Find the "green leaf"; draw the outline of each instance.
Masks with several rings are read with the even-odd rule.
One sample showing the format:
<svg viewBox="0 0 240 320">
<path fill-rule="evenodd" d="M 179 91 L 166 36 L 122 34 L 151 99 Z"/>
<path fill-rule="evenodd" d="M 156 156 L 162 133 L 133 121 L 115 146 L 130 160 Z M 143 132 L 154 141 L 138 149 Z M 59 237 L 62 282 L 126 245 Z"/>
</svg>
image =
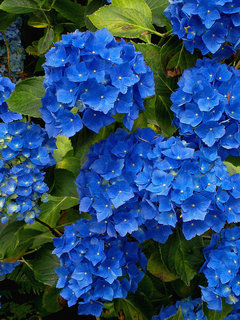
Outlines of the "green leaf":
<svg viewBox="0 0 240 320">
<path fill-rule="evenodd" d="M 146 62 L 151 68 L 154 73 L 155 83 L 155 90 L 158 95 L 162 96 L 169 97 L 176 87 L 177 79 L 171 78 L 167 78 L 166 75 L 165 64 L 168 57 L 169 48 L 165 46 L 161 47 L 151 44 L 134 44 L 137 50 L 143 53 Z"/>
<path fill-rule="evenodd" d="M 166 319 L 167 320 L 184 320 L 184 318 L 182 312 L 181 307 L 179 307 L 178 312 L 174 315 Z"/>
<path fill-rule="evenodd" d="M 35 278 L 46 285 L 52 286 L 56 285 L 56 284 L 58 277 L 56 273 L 55 274 L 55 269 L 59 267 L 60 263 L 58 259 L 55 255 L 52 254 L 53 249 L 52 245 L 45 244 L 40 250 L 39 250 L 36 257 L 30 261 L 29 262 L 32 266 Z"/>
<path fill-rule="evenodd" d="M 15 14 L 11 14 L 10 12 L 10 14 L 3 11 L 0 11 L 0 31 L 4 31 L 16 20 L 16 16 Z"/>
<path fill-rule="evenodd" d="M 117 314 L 114 307 L 114 303 L 112 302 L 105 302 L 104 305 L 104 309 L 101 315 L 101 318 L 107 319 L 111 319 L 110 320 L 114 318 L 117 318 Z"/>
<path fill-rule="evenodd" d="M 29 78 L 18 82 L 14 90 L 11 95 L 6 101 L 10 110 L 14 112 L 20 113 L 34 117 L 41 117 L 40 112 L 41 102 L 41 98 L 44 96 L 45 92 L 43 85 L 43 81 L 44 77 L 35 77 Z"/>
<path fill-rule="evenodd" d="M 73 173 L 67 170 L 63 169 L 56 169 L 55 172 L 55 183 L 54 187 L 52 191 L 52 195 L 60 197 L 65 197 L 65 196 L 78 198 L 79 197 L 76 186 L 75 181 L 76 179 Z"/>
<path fill-rule="evenodd" d="M 28 23 L 29 26 L 36 28 L 44 28 L 48 27 L 48 23 L 43 15 L 41 11 L 37 11 L 37 12 L 31 14 L 31 15 L 27 23 Z"/>
<path fill-rule="evenodd" d="M 39 54 L 43 54 L 47 52 L 52 45 L 52 43 L 54 39 L 54 32 L 52 28 L 47 28 L 47 29 L 43 37 L 39 40 L 38 45 L 38 50 Z"/>
<path fill-rule="evenodd" d="M 115 309 L 121 317 L 121 315 L 122 311 L 125 317 L 123 318 L 126 320 L 140 319 L 138 320 L 149 320 L 149 316 L 148 318 L 144 313 L 143 309 L 145 308 L 144 304 L 140 305 L 138 305 L 134 304 L 132 300 L 128 299 L 118 299 L 114 301 Z"/>
<path fill-rule="evenodd" d="M 207 303 L 203 302 L 203 312 L 207 319 L 208 320 L 221 320 L 225 319 L 228 314 L 232 311 L 233 307 L 222 300 L 222 311 L 220 312 L 208 309 L 207 307 Z"/>
<path fill-rule="evenodd" d="M 4 0 L 0 6 L 0 10 L 1 9 L 7 12 L 17 14 L 21 14 L 33 12 L 39 9 L 39 8 L 35 1 L 31 0 Z"/>
<path fill-rule="evenodd" d="M 56 147 L 58 148 L 54 150 L 53 156 L 56 161 L 57 162 L 61 161 L 69 151 L 73 150 L 73 148 L 70 139 L 64 136 L 57 136 Z"/>
<path fill-rule="evenodd" d="M 38 282 L 35 278 L 33 272 L 29 267 L 30 266 L 24 263 L 21 263 L 18 267 L 14 269 L 12 273 L 8 274 L 7 277 L 10 280 L 14 281 L 19 285 L 21 286 L 21 291 L 28 294 L 32 294 L 33 293 L 39 295 L 44 291 L 45 287 L 42 283 Z"/>
<path fill-rule="evenodd" d="M 158 73 L 160 68 L 161 58 L 161 49 L 159 46 L 152 44 L 134 43 L 136 50 L 142 52 L 144 56 L 144 58 L 147 64 L 151 67 L 152 71 Z"/>
<path fill-rule="evenodd" d="M 152 13 L 150 8 L 147 3 L 143 0 L 112 0 L 111 2 L 111 6 L 128 9 L 131 9 L 136 10 L 142 13 L 148 20 L 152 22 Z"/>
<path fill-rule="evenodd" d="M 169 31 L 171 28 L 171 24 L 169 20 L 169 19 L 166 18 L 164 14 L 164 10 L 169 6 L 169 1 L 167 0 L 145 0 L 152 12 L 153 20 L 153 24 L 158 25 L 156 26 L 162 27 L 166 26 Z"/>
<path fill-rule="evenodd" d="M 21 256 L 30 248 L 31 248 L 35 238 L 41 234 L 41 231 L 37 230 L 29 229 L 25 229 L 25 223 L 21 221 L 8 221 L 0 230 L 0 244 L 1 242 L 0 251 L 0 259 L 4 259 L 6 262 L 10 262 L 15 261 Z"/>
<path fill-rule="evenodd" d="M 155 45 L 149 44 L 135 44 L 136 49 L 144 54 L 145 61 L 151 68 L 154 72 L 156 96 L 151 99 L 147 99 L 145 102 L 145 112 L 147 119 L 160 127 L 162 134 L 168 137 L 172 135 L 176 131 L 175 127 L 171 125 L 173 117 L 170 107 L 172 103 L 169 97 L 173 91 L 176 85 L 176 80 L 172 78 L 166 78 L 164 66 L 165 60 L 165 53 L 163 53 L 161 48 Z"/>
<path fill-rule="evenodd" d="M 200 237 L 196 237 L 190 240 L 186 240 L 182 233 L 181 234 L 178 229 L 174 234 L 170 236 L 167 242 L 163 245 L 159 245 L 160 254 L 164 263 L 171 272 L 180 277 L 185 284 L 189 286 L 191 281 L 198 272 L 204 260 L 202 252 L 203 244 Z"/>
<path fill-rule="evenodd" d="M 165 136 L 169 137 L 173 135 L 174 131 L 175 133 L 177 128 L 171 125 L 173 118 L 170 108 L 171 104 L 172 106 L 171 100 L 167 97 L 162 96 L 158 95 L 160 96 L 156 96 L 155 111 L 156 116 L 156 120 L 158 124 L 161 129 L 161 133 Z"/>
<path fill-rule="evenodd" d="M 85 15 L 85 20 L 86 28 L 90 31 L 95 32 L 96 30 L 95 26 L 92 23 L 88 17 L 88 16 L 92 14 L 96 11 L 101 7 L 106 4 L 106 0 L 95 0 L 93 1 L 89 2 L 86 8 Z"/>
<path fill-rule="evenodd" d="M 84 15 L 85 7 L 77 3 L 75 3 L 69 0 L 58 0 L 56 1 L 55 2 L 53 8 L 65 18 L 72 22 L 79 28 L 81 28 L 85 26 Z"/>
<path fill-rule="evenodd" d="M 43 306 L 48 312 L 53 313 L 60 311 L 63 308 L 59 305 L 58 300 L 60 290 L 54 287 L 50 287 L 44 292 L 42 300 Z"/>
<path fill-rule="evenodd" d="M 56 169 L 64 169 L 72 172 L 76 178 L 78 176 L 80 167 L 81 167 L 81 160 L 79 158 L 72 156 L 67 156 L 56 164 Z"/>
<path fill-rule="evenodd" d="M 162 262 L 162 259 L 160 255 L 159 251 L 155 251 L 150 257 L 150 258 L 148 261 L 147 270 L 156 277 L 161 279 L 164 282 L 168 282 L 173 281 L 179 278 L 179 276 L 177 276 L 170 271 L 169 270 L 166 265 Z"/>
<path fill-rule="evenodd" d="M 54 236 L 50 230 L 42 232 L 43 231 L 34 238 L 32 243 L 31 245 L 31 249 L 34 249 L 39 248 L 43 245 L 47 243 L 52 243 Z M 45 226 L 45 230 L 47 230 L 46 228 Z"/>
<path fill-rule="evenodd" d="M 0 244 L 1 242 L 0 251 L 0 258 L 1 260 L 5 258 L 10 257 L 12 252 L 17 248 L 19 242 L 18 231 L 22 229 L 24 225 L 24 221 L 13 221 L 9 220 L 8 222 L 4 224 L 5 225 L 0 224 Z"/>
<path fill-rule="evenodd" d="M 53 196 L 49 195 L 49 201 L 40 205 L 41 212 L 39 216 L 39 219 L 51 226 L 52 228 L 56 227 L 58 221 L 60 217 L 60 214 L 62 210 L 66 210 L 77 205 L 79 200 L 77 197 L 73 197 L 67 196 L 61 197 Z"/>
<path fill-rule="evenodd" d="M 185 49 L 184 44 L 183 42 L 176 46 L 176 38 L 173 38 L 170 45 L 170 43 L 168 43 L 168 47 L 172 46 L 172 48 L 174 51 L 172 56 L 169 61 L 167 65 L 167 69 L 175 68 L 177 69 L 178 67 L 181 71 L 185 71 L 184 70 L 192 67 L 195 66 L 197 58 L 197 56 L 191 54 Z"/>
<path fill-rule="evenodd" d="M 112 5 L 105 6 L 101 8 L 88 17 L 94 25 L 99 29 L 106 27 L 114 36 L 129 38 L 140 38 L 145 36 L 149 33 L 154 33 L 155 30 L 151 23 L 152 19 L 150 16 L 152 12 L 143 0 L 139 1 L 131 0 L 127 1 L 123 0 L 115 0 Z M 146 37 L 149 39 L 149 36 Z"/>
<path fill-rule="evenodd" d="M 225 166 L 226 165 L 228 173 L 230 174 L 228 175 L 239 174 L 240 172 L 240 166 L 236 166 L 230 162 L 226 161 L 224 161 Z"/>
</svg>

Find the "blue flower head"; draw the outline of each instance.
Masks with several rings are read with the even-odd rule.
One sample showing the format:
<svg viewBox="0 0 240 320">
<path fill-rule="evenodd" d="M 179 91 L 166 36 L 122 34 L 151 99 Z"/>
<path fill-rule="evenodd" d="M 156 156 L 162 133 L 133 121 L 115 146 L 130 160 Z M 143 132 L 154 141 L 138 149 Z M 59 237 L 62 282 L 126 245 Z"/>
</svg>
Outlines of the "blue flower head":
<svg viewBox="0 0 240 320">
<path fill-rule="evenodd" d="M 239 47 L 240 23 L 239 12 L 240 14 L 240 5 L 238 0 L 211 1 L 199 0 L 194 1 L 192 0 L 177 0 L 179 1 L 169 0 L 170 6 L 165 11 L 165 15 L 171 22 L 173 29 L 173 33 L 178 36 L 179 39 L 183 39 L 186 49 L 192 53 L 195 48 L 200 50 L 203 54 L 212 53 L 214 58 L 217 59 L 229 58 Z"/>
<path fill-rule="evenodd" d="M 171 228 L 176 226 L 178 222 L 182 222 L 184 235 L 188 239 L 201 234 L 211 228 L 219 233 L 226 221 L 231 222 L 240 221 L 239 190 L 238 185 L 239 175 L 234 175 L 230 177 L 225 166 L 216 154 L 211 154 L 205 149 L 199 149 L 198 143 L 189 143 L 173 137 L 167 140 L 150 129 L 142 129 L 130 134 L 120 129 L 106 139 L 91 148 L 86 162 L 81 170 L 76 182 L 79 194 L 80 212 L 87 212 L 92 216 L 92 220 L 98 225 L 98 233 L 107 232 L 109 236 L 125 236 L 130 233 L 141 242 L 151 239 L 164 243 L 172 232 Z"/>
<path fill-rule="evenodd" d="M 140 249 L 137 242 L 129 242 L 125 237 L 114 238 L 108 235 L 103 231 L 101 235 L 96 231 L 99 225 L 90 220 L 82 219 L 75 224 L 67 226 L 63 235 L 61 238 L 54 239 L 55 248 L 53 252 L 60 259 L 61 267 L 55 270 L 59 277 L 57 288 L 62 288 L 60 295 L 68 302 L 68 306 L 74 305 L 81 299 L 78 305 L 78 312 L 81 316 L 90 314 L 99 317 L 101 314 L 105 301 L 111 301 L 115 298 L 126 298 L 129 291 L 135 292 L 137 288 L 138 283 L 142 280 L 147 261 Z"/>
<path fill-rule="evenodd" d="M 16 215 L 18 220 L 24 220 L 28 223 L 32 224 L 39 213 L 38 200 L 43 196 L 44 198 L 48 188 L 44 181 L 44 172 L 41 170 L 54 164 L 54 160 L 52 156 L 53 149 L 55 148 L 55 143 L 54 139 L 49 139 L 46 132 L 38 125 L 26 123 L 19 121 L 15 121 L 7 124 L 3 123 L 0 124 L 0 155 L 1 159 L 0 178 L 0 214 L 2 223 L 5 223 L 10 215 Z"/>
<path fill-rule="evenodd" d="M 171 108 L 175 116 L 174 121 L 175 125 L 179 127 L 180 134 L 186 139 L 198 140 L 200 148 L 211 148 L 217 152 L 223 160 L 229 155 L 239 156 L 240 138 L 239 133 L 240 117 L 239 98 L 240 72 L 232 67 L 229 67 L 225 64 L 216 63 L 209 59 L 197 60 L 196 66 L 184 72 L 179 82 L 179 88 L 172 94 L 171 99 L 173 103 Z"/>
<path fill-rule="evenodd" d="M 201 269 L 207 279 L 208 285 L 207 287 L 201 287 L 202 293 L 202 299 L 208 303 L 208 308 L 215 310 L 222 310 L 221 297 L 224 297 L 227 303 L 234 305 L 236 304 L 236 309 L 240 294 L 240 270 L 239 266 L 240 246 L 239 248 L 240 230 L 239 226 L 228 229 L 221 230 L 220 237 L 217 233 L 213 235 L 210 245 L 204 249 L 205 262 Z M 233 314 L 235 314 L 234 310 Z"/>
<path fill-rule="evenodd" d="M 83 33 L 78 31 L 62 36 L 62 41 L 58 42 L 46 55 L 46 61 L 44 65 L 46 94 L 42 100 L 43 106 L 41 110 L 42 116 L 46 124 L 46 128 L 50 136 L 64 135 L 70 137 L 82 129 L 83 125 L 95 132 L 99 132 L 102 127 L 110 124 L 115 121 L 113 116 L 117 114 L 125 114 L 124 123 L 127 128 L 131 130 L 134 120 L 138 117 L 139 111 L 144 109 L 143 102 L 143 98 L 150 96 L 154 94 L 154 85 L 153 74 L 150 69 L 145 63 L 143 59 L 143 55 L 139 52 L 135 52 L 134 46 L 130 43 L 127 43 L 123 40 L 117 42 L 106 28 L 92 33 L 88 31 Z"/>
</svg>

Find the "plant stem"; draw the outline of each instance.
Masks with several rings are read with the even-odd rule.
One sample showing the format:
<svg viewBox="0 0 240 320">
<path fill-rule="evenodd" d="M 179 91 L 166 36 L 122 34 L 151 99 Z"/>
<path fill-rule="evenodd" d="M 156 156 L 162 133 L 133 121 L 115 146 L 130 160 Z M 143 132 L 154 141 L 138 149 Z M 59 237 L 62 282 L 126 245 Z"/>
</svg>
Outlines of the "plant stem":
<svg viewBox="0 0 240 320">
<path fill-rule="evenodd" d="M 58 229 L 53 228 L 46 223 L 37 218 L 35 218 L 35 220 L 46 227 L 52 232 L 54 236 L 58 236 L 56 237 L 62 236 L 62 233 L 57 230 Z"/>
<path fill-rule="evenodd" d="M 118 319 L 121 320 L 125 320 L 125 316 L 122 309 L 121 311 L 120 309 L 119 314 L 119 315 Z"/>
<path fill-rule="evenodd" d="M 160 37 L 164 37 L 172 33 L 172 30 L 169 31 L 163 34 L 160 33 L 155 30 L 151 30 L 151 33 L 158 35 Z"/>
<path fill-rule="evenodd" d="M 240 60 L 239 60 L 236 65 L 235 68 L 238 69 L 240 68 Z"/>
<path fill-rule="evenodd" d="M 24 256 L 31 254 L 37 251 L 39 249 L 34 249 L 25 253 L 24 252 Z"/>
<path fill-rule="evenodd" d="M 47 15 L 46 14 L 42 8 L 41 11 L 49 27 L 50 25 L 51 27 L 51 23 L 50 20 L 49 20 Z"/>
<path fill-rule="evenodd" d="M 2 31 L 2 32 L 4 39 L 6 47 L 7 53 L 8 67 L 8 71 L 9 79 L 12 80 L 11 73 L 10 58 L 10 52 L 9 45 L 7 39 L 7 38 L 4 31 Z"/>
<path fill-rule="evenodd" d="M 20 261 L 19 259 L 20 262 L 24 263 L 32 270 L 33 270 L 32 266 L 22 257 Z"/>
</svg>

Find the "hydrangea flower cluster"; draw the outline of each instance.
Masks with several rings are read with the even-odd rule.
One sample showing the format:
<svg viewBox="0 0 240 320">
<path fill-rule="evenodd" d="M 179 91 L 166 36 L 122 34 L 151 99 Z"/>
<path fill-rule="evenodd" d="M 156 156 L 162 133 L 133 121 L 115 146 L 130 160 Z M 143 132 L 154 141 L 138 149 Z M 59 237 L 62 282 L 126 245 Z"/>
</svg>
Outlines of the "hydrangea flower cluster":
<svg viewBox="0 0 240 320">
<path fill-rule="evenodd" d="M 206 318 L 202 310 L 202 299 L 198 298 L 193 300 L 192 299 L 182 300 L 177 302 L 176 304 L 169 307 L 163 308 L 158 316 L 154 316 L 151 320 L 164 320 L 176 314 L 179 308 L 180 307 L 181 307 L 182 313 L 184 320 L 206 320 Z"/>
<path fill-rule="evenodd" d="M 102 302 L 107 301 L 111 301 L 115 298 L 126 298 L 129 291 L 135 292 L 138 284 L 144 276 L 144 271 L 147 261 L 140 249 L 137 242 L 129 242 L 126 237 L 113 238 L 103 233 L 99 236 L 99 224 L 90 220 L 82 219 L 75 224 L 65 227 L 65 231 L 62 237 L 54 239 L 55 250 L 52 252 L 57 255 L 61 263 L 61 267 L 55 270 L 59 277 L 57 288 L 63 288 L 60 294 L 64 299 L 68 301 L 68 306 L 74 305 L 78 302 L 78 314 L 85 315 L 90 314 L 99 317 L 104 306 Z M 81 303 L 77 300 L 81 298 Z"/>
<path fill-rule="evenodd" d="M 0 122 L 0 214 L 2 223 L 5 223 L 10 215 L 17 215 L 17 219 L 24 220 L 28 223 L 32 223 L 39 213 L 39 209 L 36 201 L 42 196 L 43 201 L 47 200 L 47 194 L 48 188 L 44 181 L 44 174 L 41 170 L 49 166 L 54 164 L 54 160 L 52 156 L 53 149 L 55 148 L 55 143 L 54 139 L 49 139 L 45 131 L 39 126 L 35 124 L 31 124 L 20 121 L 16 121 L 6 124 Z"/>
<path fill-rule="evenodd" d="M 163 308 L 158 316 L 154 316 L 151 320 L 165 320 L 172 316 L 176 314 L 180 306 L 184 320 L 205 320 L 207 319 L 202 310 L 202 300 L 199 298 L 195 299 L 187 298 L 189 299 L 182 300 L 177 302 L 176 304 L 169 307 Z M 228 316 L 223 319 L 228 320 L 239 320 L 239 318 L 240 306 L 238 302 L 235 306 L 234 304 L 233 310 Z"/>
<path fill-rule="evenodd" d="M 230 57 L 237 48 L 239 48 L 240 24 L 240 4 L 238 0 L 213 0 L 209 1 L 201 0 L 177 0 L 179 1 L 169 0 L 170 6 L 165 11 L 166 16 L 171 22 L 173 29 L 173 33 L 178 36 L 179 39 L 183 39 L 186 49 L 192 53 L 195 48 L 199 49 L 204 56 L 208 53 L 216 54 L 217 57 L 221 59 Z"/>
<path fill-rule="evenodd" d="M 9 98 L 11 93 L 14 89 L 15 88 L 15 84 L 12 83 L 9 78 L 0 76 L 0 118 L 3 122 L 8 123 L 14 120 L 17 120 L 22 119 L 22 115 L 9 111 L 7 104 L 5 101 L 5 100 Z"/>
<path fill-rule="evenodd" d="M 115 122 L 113 116 L 117 114 L 125 114 L 123 122 L 128 129 L 131 129 L 134 121 L 138 117 L 139 111 L 144 109 L 143 98 L 150 96 L 154 94 L 154 85 L 153 74 L 150 68 L 145 64 L 142 53 L 136 52 L 133 44 L 125 42 L 122 38 L 118 43 L 107 29 L 102 29 L 94 33 L 87 31 L 83 33 L 78 31 L 62 36 L 62 41 L 58 42 L 46 55 L 46 61 L 44 65 L 46 94 L 42 100 L 43 106 L 41 111 L 49 136 L 64 135 L 68 137 L 72 136 L 82 129 L 83 125 L 95 132 L 99 132 L 101 128 Z"/>
<path fill-rule="evenodd" d="M 10 52 L 10 61 L 11 75 L 15 81 L 19 79 L 19 73 L 24 70 L 24 66 L 25 52 L 22 46 L 21 41 L 21 35 L 20 30 L 22 23 L 21 18 L 18 18 L 5 32 L 5 36 L 6 36 Z M 0 30 L 0 75 L 4 76 L 8 75 L 8 66 L 7 51 L 4 36 Z"/>
<path fill-rule="evenodd" d="M 222 308 L 221 297 L 224 297 L 227 303 L 232 304 L 236 304 L 240 296 L 240 270 L 239 266 L 240 256 L 240 227 L 234 227 L 232 228 L 222 230 L 219 238 L 219 234 L 214 234 L 211 239 L 210 245 L 204 249 L 205 262 L 201 269 L 205 276 L 208 282 L 208 287 L 201 287 L 202 293 L 202 299 L 208 303 L 208 308 L 215 310 L 221 310 Z"/>
<path fill-rule="evenodd" d="M 240 71 L 226 65 L 227 64 L 214 63 L 211 59 L 197 60 L 196 66 L 188 70 L 185 70 L 178 84 L 180 88 L 174 92 L 171 97 L 173 104 L 171 108 L 175 115 L 174 124 L 179 127 L 180 133 L 184 138 L 191 137 L 197 140 L 201 141 L 201 145 L 207 147 L 211 147 L 212 152 L 216 151 L 221 156 L 223 160 L 230 154 L 239 156 L 240 138 L 239 130 L 240 126 L 239 88 L 240 84 Z"/>
<path fill-rule="evenodd" d="M 119 129 L 106 140 L 94 145 L 90 150 L 87 160 L 76 181 L 80 198 L 80 212 L 88 212 L 99 224 L 99 234 L 106 231 L 111 236 L 131 234 L 140 241 L 151 239 L 164 243 L 171 232 L 171 227 L 175 227 L 178 222 L 183 222 L 183 233 L 187 239 L 200 235 L 211 228 L 219 233 L 226 221 L 233 222 L 240 221 L 239 178 L 238 174 L 230 177 L 225 166 L 219 158 L 211 162 L 211 155 L 208 149 L 203 151 L 193 150 L 195 146 L 173 137 L 167 140 L 150 129 L 142 129 L 130 135 L 124 130 Z"/>
<path fill-rule="evenodd" d="M 2 280 L 2 276 L 4 279 L 4 276 L 12 272 L 16 267 L 17 265 L 18 267 L 19 263 L 18 261 L 14 263 L 8 263 L 0 261 L 0 276 Z"/>
</svg>

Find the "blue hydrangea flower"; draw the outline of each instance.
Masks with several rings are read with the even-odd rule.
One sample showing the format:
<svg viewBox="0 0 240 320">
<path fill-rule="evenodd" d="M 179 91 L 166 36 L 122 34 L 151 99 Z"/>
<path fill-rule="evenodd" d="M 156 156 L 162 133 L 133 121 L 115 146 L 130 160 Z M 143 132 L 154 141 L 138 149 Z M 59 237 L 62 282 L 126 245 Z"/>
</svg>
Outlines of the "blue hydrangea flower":
<svg viewBox="0 0 240 320">
<path fill-rule="evenodd" d="M 10 53 L 10 62 L 11 76 L 15 83 L 19 79 L 19 75 L 24 69 L 25 52 L 22 46 L 21 41 L 21 34 L 20 30 L 22 23 L 21 18 L 18 18 L 14 23 L 5 30 L 5 35 L 7 39 Z M 0 56 L 1 60 L 0 69 L 0 76 L 8 76 L 8 64 L 7 51 L 6 47 L 5 40 L 1 31 L 0 32 Z"/>
<path fill-rule="evenodd" d="M 82 219 L 75 224 L 65 227 L 65 231 L 62 237 L 54 239 L 55 248 L 53 252 L 60 259 L 61 267 L 55 270 L 59 277 L 57 288 L 62 288 L 60 295 L 68 302 L 68 306 L 74 305 L 81 299 L 78 305 L 78 312 L 81 316 L 90 314 L 99 317 L 102 311 L 104 301 L 111 301 L 115 298 L 126 298 L 128 292 L 135 292 L 137 288 L 138 283 L 142 280 L 147 261 L 137 242 L 130 242 L 124 237 L 114 238 L 103 232 L 99 234 L 100 224 L 90 220 Z"/>
<path fill-rule="evenodd" d="M 188 299 L 177 301 L 175 305 L 172 305 L 168 307 L 162 308 L 161 311 L 158 316 L 154 316 L 151 320 L 165 320 L 172 316 L 176 314 L 180 306 L 184 320 L 205 320 L 207 319 L 202 310 L 202 302 L 203 302 L 200 298 L 194 299 L 188 298 Z M 228 314 L 229 315 L 223 319 L 227 320 L 239 320 L 239 315 L 240 307 L 238 302 L 237 304 L 233 306 L 233 311 Z"/>
<path fill-rule="evenodd" d="M 15 84 L 12 83 L 9 78 L 0 76 L 0 118 L 1 118 L 3 122 L 8 123 L 14 120 L 17 120 L 22 119 L 22 115 L 9 111 L 7 104 L 5 101 L 5 100 L 9 98 L 11 93 L 14 89 L 15 88 Z"/>
<path fill-rule="evenodd" d="M 199 144 L 200 148 L 209 147 L 216 151 L 220 155 L 223 160 L 229 155 L 239 156 L 240 138 L 239 131 L 240 119 L 239 98 L 240 72 L 237 70 L 224 64 L 216 63 L 209 59 L 198 60 L 195 67 L 185 71 L 184 72 L 179 82 L 179 88 L 172 94 L 171 99 L 173 103 L 171 108 L 175 115 L 174 124 L 179 127 L 179 132 L 185 139 L 194 141 L 199 140 Z"/>
<path fill-rule="evenodd" d="M 95 132 L 99 132 L 101 128 L 115 122 L 113 116 L 117 114 L 125 114 L 123 122 L 128 129 L 131 129 L 135 119 L 138 117 L 139 111 L 144 109 L 143 98 L 150 96 L 154 94 L 154 85 L 153 74 L 148 66 L 145 64 L 142 53 L 136 52 L 134 46 L 130 43 L 126 43 L 123 39 L 117 42 L 106 28 L 92 33 L 88 31 L 83 33 L 78 31 L 62 36 L 62 41 L 58 42 L 46 55 L 46 61 L 44 65 L 46 94 L 42 100 L 43 106 L 41 110 L 42 116 L 46 124 L 46 130 L 50 136 L 64 135 L 70 137 L 82 129 L 83 125 Z"/>
<path fill-rule="evenodd" d="M 49 139 L 46 132 L 39 125 L 26 123 L 19 121 L 15 121 L 7 124 L 0 122 L 0 212 L 1 220 L 4 224 L 10 215 L 16 215 L 18 220 L 24 220 L 28 223 L 33 223 L 35 218 L 39 213 L 38 200 L 41 198 L 47 200 L 46 194 L 48 188 L 44 181 L 44 172 L 41 170 L 54 164 L 54 160 L 52 154 L 55 147 L 55 143 L 54 139 Z"/>
<path fill-rule="evenodd" d="M 96 144 L 90 150 L 87 161 L 83 166 L 76 181 L 79 194 L 80 212 L 88 212 L 94 221 L 99 224 L 99 233 L 106 232 L 111 236 L 131 234 L 141 242 L 147 239 L 152 239 L 164 243 L 172 232 L 170 227 L 175 227 L 178 222 L 182 222 L 183 232 L 187 239 L 200 235 L 211 228 L 218 233 L 226 223 L 240 221 L 239 190 L 238 185 L 239 175 L 234 175 L 230 177 L 225 166 L 217 155 L 209 152 L 209 148 L 199 150 L 197 143 L 189 143 L 173 137 L 167 140 L 150 129 L 142 129 L 130 134 L 120 129 L 106 139 Z"/>
<path fill-rule="evenodd" d="M 239 15 L 240 11 L 240 5 L 238 0 L 209 1 L 201 0 L 177 0 L 179 1 L 169 0 L 170 6 L 165 11 L 165 15 L 171 22 L 173 29 L 173 33 L 183 40 L 187 50 L 193 53 L 194 49 L 199 49 L 205 56 L 208 52 L 212 53 L 215 59 L 229 58 L 239 47 L 240 23 Z"/>
<path fill-rule="evenodd" d="M 201 269 L 205 276 L 208 282 L 208 287 L 201 287 L 202 293 L 202 299 L 208 303 L 208 308 L 215 310 L 222 310 L 221 297 L 224 297 L 227 303 L 235 305 L 239 301 L 240 293 L 240 274 L 239 263 L 240 251 L 239 247 L 240 231 L 240 227 L 233 227 L 233 228 L 221 230 L 220 237 L 218 233 L 213 235 L 209 246 L 204 249 L 205 262 Z"/>
<path fill-rule="evenodd" d="M 202 310 L 202 300 L 198 298 L 193 300 L 189 298 L 189 299 L 179 301 L 174 305 L 168 307 L 162 308 L 162 309 L 158 316 L 154 316 L 151 320 L 164 320 L 176 314 L 179 308 L 181 307 L 181 309 L 184 320 L 205 320 L 207 319 L 204 314 Z"/>
</svg>

